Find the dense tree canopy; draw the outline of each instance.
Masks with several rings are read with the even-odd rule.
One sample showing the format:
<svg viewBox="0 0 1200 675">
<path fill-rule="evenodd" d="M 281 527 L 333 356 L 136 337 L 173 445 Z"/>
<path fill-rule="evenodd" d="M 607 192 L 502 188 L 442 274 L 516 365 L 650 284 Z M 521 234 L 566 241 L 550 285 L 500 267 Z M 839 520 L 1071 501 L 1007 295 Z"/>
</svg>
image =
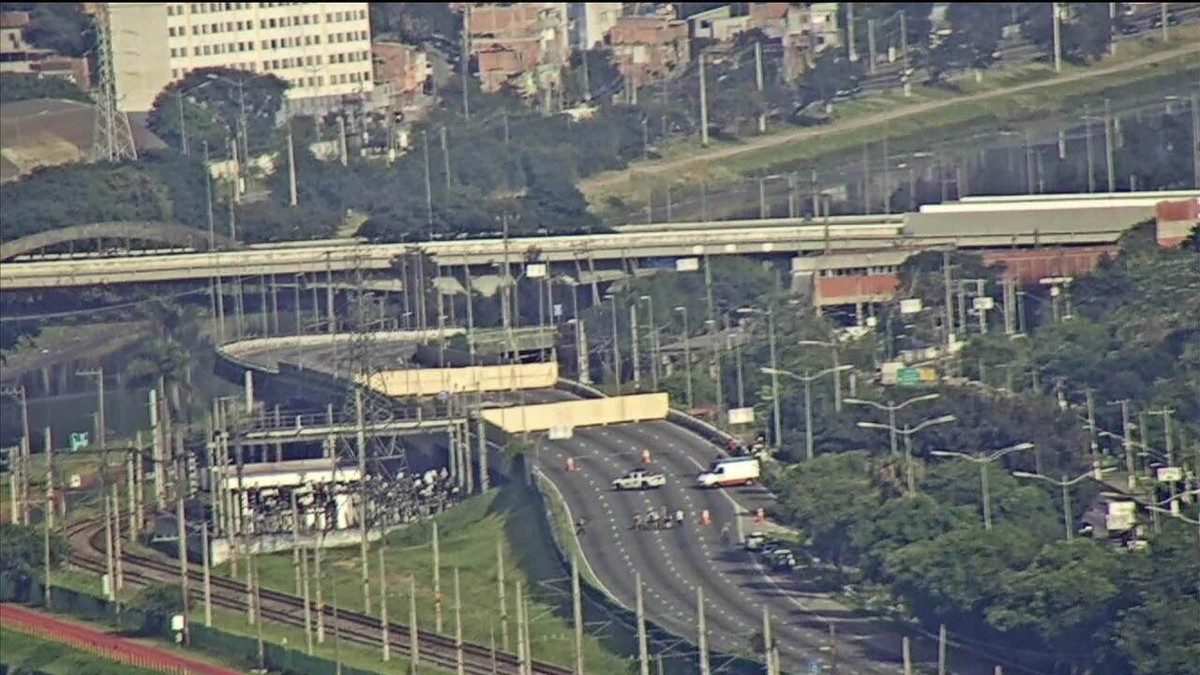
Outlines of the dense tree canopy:
<svg viewBox="0 0 1200 675">
<path fill-rule="evenodd" d="M 8 103 L 26 100 L 41 99 L 61 99 L 85 102 L 91 102 L 91 98 L 72 82 L 63 78 L 42 76 L 30 73 L 2 72 L 0 76 L 0 103 Z"/>
<path fill-rule="evenodd" d="M 168 85 L 155 99 L 147 123 L 154 133 L 177 150 L 183 150 L 182 141 L 186 135 L 189 154 L 202 156 L 205 143 L 212 157 L 227 157 L 230 139 L 237 138 L 239 143 L 246 142 L 252 155 L 270 147 L 288 84 L 272 74 L 261 74 L 228 68 L 201 68 L 189 72 L 185 77 Z"/>
</svg>

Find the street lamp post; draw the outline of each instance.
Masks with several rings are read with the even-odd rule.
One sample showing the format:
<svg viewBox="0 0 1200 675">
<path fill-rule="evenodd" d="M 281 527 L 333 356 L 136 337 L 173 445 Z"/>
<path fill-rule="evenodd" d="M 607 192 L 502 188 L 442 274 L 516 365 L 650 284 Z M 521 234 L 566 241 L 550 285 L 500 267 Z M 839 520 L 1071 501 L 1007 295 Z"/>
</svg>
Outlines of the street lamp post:
<svg viewBox="0 0 1200 675">
<path fill-rule="evenodd" d="M 675 311 L 682 313 L 684 328 L 684 333 L 683 337 L 686 375 L 686 398 L 689 411 L 694 408 L 693 391 L 692 370 L 690 354 L 690 331 L 687 308 L 684 306 L 676 306 Z"/>
<path fill-rule="evenodd" d="M 614 360 L 613 367 L 614 378 L 616 386 L 617 395 L 621 396 L 621 359 L 618 338 L 617 305 L 616 296 L 609 294 L 605 299 L 611 301 L 612 325 L 613 355 Z"/>
<path fill-rule="evenodd" d="M 659 384 L 659 362 L 660 358 L 657 347 L 657 326 L 655 322 L 653 298 L 648 295 L 640 295 L 639 300 L 647 302 L 648 308 L 648 316 L 650 332 L 651 374 L 653 390 L 657 391 Z"/>
<path fill-rule="evenodd" d="M 836 342 L 832 342 L 813 340 L 802 340 L 796 343 L 803 346 L 823 346 L 831 348 L 833 357 L 833 368 L 840 371 L 840 361 L 839 348 Z M 835 374 L 835 412 L 841 412 L 843 403 L 842 394 L 841 379 L 840 375 Z"/>
<path fill-rule="evenodd" d="M 936 400 L 940 396 L 936 392 L 911 398 L 899 404 L 894 404 L 890 399 L 886 405 L 873 401 L 855 398 L 844 399 L 844 403 L 856 405 L 867 405 L 888 413 L 890 433 L 890 448 L 892 455 L 896 455 L 898 451 L 895 413 L 913 403 Z"/>
<path fill-rule="evenodd" d="M 907 489 L 910 495 L 916 493 L 915 480 L 912 459 L 912 435 L 930 426 L 952 422 L 956 420 L 955 415 L 945 415 L 940 417 L 928 419 L 913 427 L 906 424 L 902 429 L 898 429 L 892 425 L 868 422 L 858 422 L 857 426 L 861 428 L 870 428 L 887 430 L 893 433 L 903 434 L 905 449 L 905 468 Z"/>
<path fill-rule="evenodd" d="M 759 369 L 764 373 L 774 375 L 783 375 L 802 382 L 804 386 L 805 434 L 806 459 L 811 461 L 814 457 L 814 444 L 812 418 L 811 393 L 811 382 L 827 374 L 832 374 L 836 375 L 839 371 L 849 369 L 849 365 L 822 370 L 813 375 L 806 370 L 804 375 L 800 375 L 784 370 L 777 370 L 773 368 L 765 368 Z"/>
<path fill-rule="evenodd" d="M 1099 476 L 1114 469 L 1108 468 L 1097 471 L 1089 471 L 1069 480 L 1064 473 L 1059 481 L 1041 474 L 1021 471 L 1013 472 L 1013 476 L 1020 478 L 1041 480 L 1057 486 L 1061 489 L 1064 525 L 1067 541 L 1071 541 L 1073 537 L 1073 531 L 1070 504 L 1070 497 L 1069 488 L 1074 485 L 1094 475 Z"/>
<path fill-rule="evenodd" d="M 773 371 L 778 369 L 778 361 L 777 357 L 775 327 L 773 315 L 773 309 L 761 310 L 744 306 L 736 311 L 741 314 L 761 314 L 766 316 L 768 324 L 770 367 Z M 782 436 L 781 407 L 778 377 L 778 373 L 771 373 L 773 413 L 774 443 L 777 448 L 782 446 Z"/>
<path fill-rule="evenodd" d="M 961 452 L 936 450 L 931 452 L 932 455 L 942 457 L 954 457 L 966 460 L 978 465 L 980 469 L 980 474 L 982 494 L 982 505 L 985 529 L 990 530 L 992 526 L 988 474 L 987 466 L 992 462 L 1010 453 L 1030 449 L 1034 447 L 1032 442 L 1025 442 L 1013 445 L 983 456 L 977 456 Z"/>
</svg>

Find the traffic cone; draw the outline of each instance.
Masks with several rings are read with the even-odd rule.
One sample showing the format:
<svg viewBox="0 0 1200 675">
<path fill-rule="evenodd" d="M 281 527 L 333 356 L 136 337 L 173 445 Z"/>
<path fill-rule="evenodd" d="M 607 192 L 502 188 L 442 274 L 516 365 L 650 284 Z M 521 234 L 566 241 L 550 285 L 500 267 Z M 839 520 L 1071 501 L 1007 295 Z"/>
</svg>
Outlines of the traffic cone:
<svg viewBox="0 0 1200 675">
<path fill-rule="evenodd" d="M 653 462 L 649 449 L 642 449 L 642 464 L 652 464 Z"/>
<path fill-rule="evenodd" d="M 711 524 L 711 519 L 710 515 L 709 510 L 705 509 L 701 511 L 699 523 L 701 525 L 707 525 Z"/>
<path fill-rule="evenodd" d="M 763 508 L 757 508 L 755 515 L 755 523 L 765 523 L 765 513 Z"/>
<path fill-rule="evenodd" d="M 577 471 L 575 461 L 573 457 L 567 457 L 566 462 L 566 472 L 573 472 Z"/>
</svg>

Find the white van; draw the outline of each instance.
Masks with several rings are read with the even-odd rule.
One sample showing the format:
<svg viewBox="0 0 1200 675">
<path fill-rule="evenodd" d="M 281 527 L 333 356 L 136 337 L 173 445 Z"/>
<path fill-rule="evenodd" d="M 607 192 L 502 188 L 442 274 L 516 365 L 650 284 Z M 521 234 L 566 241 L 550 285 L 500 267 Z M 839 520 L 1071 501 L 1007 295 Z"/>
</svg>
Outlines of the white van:
<svg viewBox="0 0 1200 675">
<path fill-rule="evenodd" d="M 759 460 L 752 457 L 736 457 L 714 461 L 707 471 L 700 473 L 697 478 L 697 484 L 701 487 L 719 487 L 739 485 L 745 485 L 757 481 L 760 477 L 761 472 Z"/>
</svg>

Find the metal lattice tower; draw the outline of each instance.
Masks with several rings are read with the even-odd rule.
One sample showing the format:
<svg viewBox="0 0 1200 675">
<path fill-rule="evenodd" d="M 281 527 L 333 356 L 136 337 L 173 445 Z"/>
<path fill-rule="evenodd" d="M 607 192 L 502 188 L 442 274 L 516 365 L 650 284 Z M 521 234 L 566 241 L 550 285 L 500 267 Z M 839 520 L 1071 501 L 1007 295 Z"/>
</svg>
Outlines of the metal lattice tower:
<svg viewBox="0 0 1200 675">
<path fill-rule="evenodd" d="M 355 287 L 345 305 L 341 333 L 348 337 L 344 349 L 338 348 L 338 369 L 349 380 L 364 384 L 374 382 L 375 386 L 357 386 L 347 399 L 343 409 L 344 419 L 360 421 L 361 434 L 339 439 L 337 451 L 339 464 L 362 466 L 368 479 L 359 482 L 360 498 L 371 507 L 366 510 L 368 527 L 384 527 L 404 521 L 416 515 L 416 492 L 414 482 L 409 470 L 405 448 L 399 436 L 376 433 L 378 429 L 398 419 L 399 412 L 396 400 L 387 394 L 385 384 L 379 374 L 389 369 L 379 353 L 374 333 L 382 328 L 375 296 L 366 291 L 363 274 L 365 252 L 356 246 L 355 255 Z M 363 450 L 361 460 L 359 449 L 360 442 Z"/>
<path fill-rule="evenodd" d="M 127 116 L 118 109 L 113 64 L 111 36 L 107 3 L 88 3 L 86 7 L 92 15 L 96 39 L 97 61 L 97 85 L 94 91 L 96 101 L 95 106 L 93 140 L 91 151 L 91 161 L 119 162 L 126 159 L 137 160 L 137 154 Z"/>
</svg>

